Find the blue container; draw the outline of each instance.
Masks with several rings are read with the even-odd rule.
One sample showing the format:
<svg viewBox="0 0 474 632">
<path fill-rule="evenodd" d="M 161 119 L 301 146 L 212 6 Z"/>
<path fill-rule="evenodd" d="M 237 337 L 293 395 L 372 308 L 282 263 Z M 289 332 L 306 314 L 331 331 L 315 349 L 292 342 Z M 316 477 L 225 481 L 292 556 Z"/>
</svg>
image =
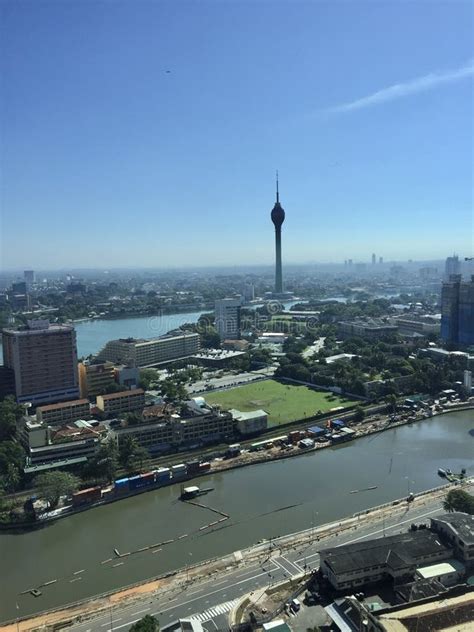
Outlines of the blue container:
<svg viewBox="0 0 474 632">
<path fill-rule="evenodd" d="M 122 478 L 124 479 L 119 479 L 115 481 L 115 487 L 127 487 L 129 483 L 129 478 Z"/>
<path fill-rule="evenodd" d="M 340 428 L 345 426 L 345 425 L 344 421 L 340 420 L 335 420 L 331 422 L 331 425 L 334 427 Z"/>
</svg>

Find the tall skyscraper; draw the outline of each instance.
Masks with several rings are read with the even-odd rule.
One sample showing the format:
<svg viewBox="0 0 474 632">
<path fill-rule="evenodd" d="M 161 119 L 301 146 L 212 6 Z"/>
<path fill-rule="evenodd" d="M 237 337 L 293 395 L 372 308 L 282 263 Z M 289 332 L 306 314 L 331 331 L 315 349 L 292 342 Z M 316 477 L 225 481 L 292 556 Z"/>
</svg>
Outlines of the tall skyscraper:
<svg viewBox="0 0 474 632">
<path fill-rule="evenodd" d="M 241 303 L 240 299 L 227 298 L 215 301 L 215 327 L 219 335 L 221 340 L 227 340 L 240 339 L 241 333 Z"/>
<path fill-rule="evenodd" d="M 32 270 L 25 270 L 24 273 L 24 281 L 29 285 L 33 284 L 35 281 L 35 272 Z"/>
<path fill-rule="evenodd" d="M 441 302 L 442 317 L 441 324 L 441 336 L 444 341 L 465 346 L 474 345 L 474 276 L 468 281 L 462 282 L 460 273 L 457 275 L 451 275 L 449 281 L 443 283 L 442 289 Z"/>
<path fill-rule="evenodd" d="M 379 259 L 379 264 L 383 264 L 383 260 L 384 261 L 382 256 L 380 256 Z"/>
<path fill-rule="evenodd" d="M 374 252 L 372 255 L 372 265 L 375 265 L 376 263 L 376 255 Z"/>
<path fill-rule="evenodd" d="M 457 275 L 461 274 L 461 263 L 457 255 L 453 254 L 453 256 L 446 259 L 445 266 L 445 280 L 449 282 L 451 275 Z"/>
<path fill-rule="evenodd" d="M 275 279 L 275 294 L 283 294 L 282 266 L 281 253 L 281 227 L 285 219 L 285 212 L 280 204 L 279 195 L 278 173 L 277 171 L 276 184 L 276 202 L 271 212 L 271 219 L 275 227 L 275 240 L 276 256 Z"/>
<path fill-rule="evenodd" d="M 13 371 L 14 377 L 16 398 L 19 403 L 30 402 L 34 405 L 46 404 L 75 399 L 79 398 L 79 390 L 76 343 L 76 333 L 74 327 L 63 325 L 51 324 L 46 320 L 28 321 L 28 326 L 22 329 L 3 329 L 3 351 L 4 365 Z"/>
</svg>

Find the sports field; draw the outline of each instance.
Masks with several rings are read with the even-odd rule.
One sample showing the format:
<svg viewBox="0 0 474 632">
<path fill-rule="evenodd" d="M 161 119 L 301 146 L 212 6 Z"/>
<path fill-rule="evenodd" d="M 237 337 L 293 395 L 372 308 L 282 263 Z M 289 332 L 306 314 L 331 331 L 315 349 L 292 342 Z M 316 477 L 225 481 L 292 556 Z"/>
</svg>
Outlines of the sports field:
<svg viewBox="0 0 474 632">
<path fill-rule="evenodd" d="M 261 408 L 268 412 L 269 428 L 314 415 L 319 411 L 327 412 L 334 408 L 354 406 L 357 402 L 336 396 L 331 393 L 315 391 L 305 386 L 299 385 L 288 385 L 272 380 L 266 380 L 222 391 L 205 393 L 204 397 L 209 404 L 218 404 L 225 410 L 233 408 L 243 411 L 249 411 Z"/>
</svg>

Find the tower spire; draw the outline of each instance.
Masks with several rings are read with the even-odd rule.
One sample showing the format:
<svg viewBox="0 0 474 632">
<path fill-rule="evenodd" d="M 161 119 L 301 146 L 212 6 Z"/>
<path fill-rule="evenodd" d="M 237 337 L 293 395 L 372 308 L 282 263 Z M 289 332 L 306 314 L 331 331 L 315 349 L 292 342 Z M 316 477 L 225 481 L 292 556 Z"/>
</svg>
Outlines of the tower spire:
<svg viewBox="0 0 474 632">
<path fill-rule="evenodd" d="M 279 203 L 279 186 L 278 173 L 278 169 L 276 172 L 276 202 Z"/>
</svg>

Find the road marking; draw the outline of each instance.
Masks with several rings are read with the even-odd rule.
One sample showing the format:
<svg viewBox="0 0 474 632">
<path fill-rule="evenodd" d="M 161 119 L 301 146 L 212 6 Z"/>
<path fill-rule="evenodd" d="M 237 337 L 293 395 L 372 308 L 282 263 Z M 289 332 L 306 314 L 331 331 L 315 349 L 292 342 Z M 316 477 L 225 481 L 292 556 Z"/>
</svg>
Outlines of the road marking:
<svg viewBox="0 0 474 632">
<path fill-rule="evenodd" d="M 107 622 L 99 625 L 101 625 L 101 627 L 110 626 L 110 621 Z M 123 619 L 119 617 L 115 619 L 114 618 L 113 623 L 114 623 Z"/>
<path fill-rule="evenodd" d="M 149 611 L 151 608 L 150 607 L 137 611 L 133 613 L 132 612 L 132 616 L 145 612 Z"/>
</svg>

